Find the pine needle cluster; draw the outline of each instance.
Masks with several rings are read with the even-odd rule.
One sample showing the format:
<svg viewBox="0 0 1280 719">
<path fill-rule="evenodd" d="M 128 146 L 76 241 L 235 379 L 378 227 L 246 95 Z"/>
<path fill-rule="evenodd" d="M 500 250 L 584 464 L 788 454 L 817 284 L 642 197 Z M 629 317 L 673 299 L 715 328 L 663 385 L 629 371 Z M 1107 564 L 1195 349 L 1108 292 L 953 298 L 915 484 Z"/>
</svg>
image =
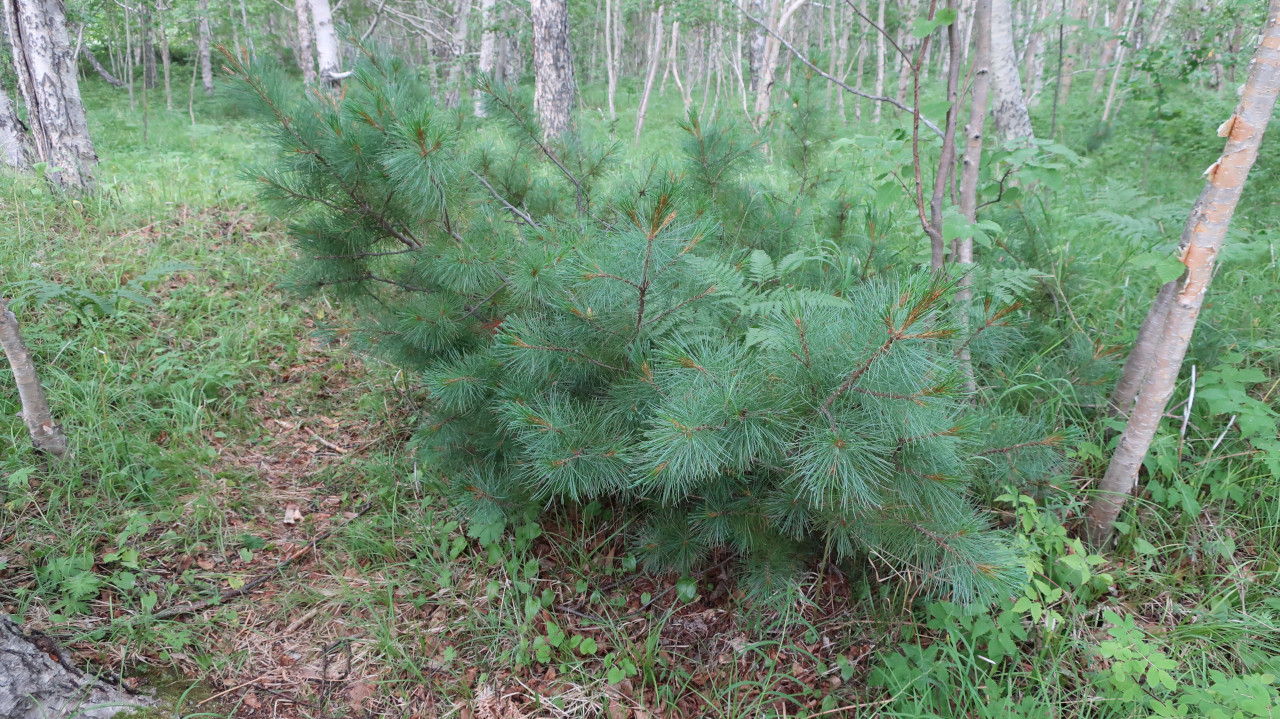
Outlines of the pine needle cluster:
<svg viewBox="0 0 1280 719">
<path fill-rule="evenodd" d="M 579 135 L 548 142 L 523 96 L 480 78 L 491 118 L 480 126 L 434 104 L 406 66 L 371 54 L 338 93 L 312 89 L 305 97 L 272 69 L 230 64 L 275 137 L 275 156 L 250 174 L 279 213 L 290 218 L 300 255 L 291 284 L 302 291 L 323 290 L 360 308 L 366 344 L 418 373 L 428 393 L 418 443 L 457 508 L 474 524 L 492 527 L 558 503 L 604 500 L 624 505 L 639 518 L 634 547 L 646 568 L 687 572 L 728 551 L 741 559 L 750 589 L 769 593 L 815 557 L 876 562 L 961 602 L 1009 591 L 1026 577 L 1022 561 L 969 496 L 970 484 L 1053 472 L 1061 456 L 1060 440 L 1024 417 L 977 411 L 966 396 L 955 349 L 971 338 L 957 336 L 952 281 L 926 273 L 897 276 L 841 271 L 842 246 L 821 228 L 875 220 L 806 186 L 789 196 L 755 182 L 756 142 L 733 128 L 687 118 L 683 159 L 670 165 L 625 163 L 612 143 Z"/>
</svg>

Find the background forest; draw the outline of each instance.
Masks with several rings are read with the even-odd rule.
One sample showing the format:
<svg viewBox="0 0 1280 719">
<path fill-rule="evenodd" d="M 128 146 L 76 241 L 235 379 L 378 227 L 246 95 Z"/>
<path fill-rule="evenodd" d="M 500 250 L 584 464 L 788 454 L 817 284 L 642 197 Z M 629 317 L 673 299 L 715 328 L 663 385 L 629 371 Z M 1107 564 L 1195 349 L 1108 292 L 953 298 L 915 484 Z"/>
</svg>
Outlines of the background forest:
<svg viewBox="0 0 1280 719">
<path fill-rule="evenodd" d="M 15 382 L 0 386 L 0 646 L 20 626 L 60 643 L 64 659 L 122 691 L 159 695 L 149 713 L 194 716 L 636 717 L 1275 717 L 1280 711 L 1280 482 L 1276 141 L 1261 142 L 1280 84 L 1280 4 L 1250 0 L 743 0 L 456 0 L 168 0 L 154 3 L 5 0 L 0 85 L 0 333 Z M 36 415 L 16 339 L 19 327 L 53 415 Z"/>
</svg>

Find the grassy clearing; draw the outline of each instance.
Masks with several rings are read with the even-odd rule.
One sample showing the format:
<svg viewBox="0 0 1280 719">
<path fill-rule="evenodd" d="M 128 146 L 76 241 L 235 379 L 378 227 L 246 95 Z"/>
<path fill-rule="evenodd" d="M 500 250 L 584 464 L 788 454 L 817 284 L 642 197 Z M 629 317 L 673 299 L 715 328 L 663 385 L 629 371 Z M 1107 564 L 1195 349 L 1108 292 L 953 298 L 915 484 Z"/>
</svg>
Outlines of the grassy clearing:
<svg viewBox="0 0 1280 719">
<path fill-rule="evenodd" d="M 1280 668 L 1280 486 L 1253 445 L 1233 430 L 1214 446 L 1233 413 L 1239 426 L 1273 409 L 1280 370 L 1270 293 L 1276 285 L 1274 151 L 1264 155 L 1195 346 L 1203 384 L 1185 436 L 1164 434 L 1118 550 L 1106 559 L 1086 554 L 1062 525 L 1079 511 L 1078 480 L 1038 500 L 1007 496 L 995 502 L 1038 566 L 1029 592 L 987 612 L 922 602 L 873 568 L 824 567 L 776 605 L 751 605 L 722 566 L 686 581 L 638 574 L 623 535 L 627 520 L 606 506 L 589 505 L 499 538 L 469 535 L 414 462 L 410 439 L 415 380 L 345 349 L 345 318 L 322 300 L 300 302 L 277 287 L 291 252 L 285 229 L 259 213 L 237 171 L 257 150 L 254 130 L 223 102 L 199 100 L 194 127 L 184 112 L 149 111 L 145 144 L 140 116 L 121 95 L 95 86 L 89 97 L 105 192 L 85 203 L 52 197 L 34 180 L 0 180 L 0 251 L 8 259 L 2 281 L 19 314 L 54 407 L 73 441 L 74 457 L 53 467 L 34 464 L 12 391 L 0 395 L 0 607 L 66 640 L 79 655 L 140 685 L 181 677 L 175 710 L 183 716 L 335 716 L 363 712 L 427 716 L 667 716 L 1118 717 L 1159 715 L 1275 717 L 1274 676 Z M 1065 299 L 1083 352 L 1103 357 L 1130 340 L 1155 286 L 1147 254 L 1173 243 L 1199 182 L 1184 169 L 1213 154 L 1195 132 L 1216 107 L 1188 108 L 1182 130 L 1157 133 L 1159 152 L 1143 154 L 1151 133 L 1136 108 L 1062 190 L 1055 207 L 1013 205 L 1000 218 L 1009 240 L 1038 247 L 1039 284 Z M 1095 471 L 1112 436 L 1089 408 L 1091 377 L 1052 381 L 1047 351 L 1016 367 L 1025 400 L 1052 404 L 1092 430 L 1077 452 L 1081 470 Z M 154 615 L 262 577 L 270 579 L 249 597 L 161 621 Z M 1083 117 L 1068 117 L 1067 140 L 1082 148 L 1091 130 Z M 677 109 L 669 98 L 650 122 L 656 128 Z"/>
</svg>

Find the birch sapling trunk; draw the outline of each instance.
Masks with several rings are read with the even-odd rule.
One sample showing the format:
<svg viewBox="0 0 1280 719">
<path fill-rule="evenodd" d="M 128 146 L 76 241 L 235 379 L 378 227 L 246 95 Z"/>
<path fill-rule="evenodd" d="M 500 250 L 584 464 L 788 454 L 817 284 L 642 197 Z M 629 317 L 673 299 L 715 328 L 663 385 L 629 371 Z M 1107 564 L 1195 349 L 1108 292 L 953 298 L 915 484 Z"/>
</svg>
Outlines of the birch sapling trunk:
<svg viewBox="0 0 1280 719">
<path fill-rule="evenodd" d="M 10 168 L 21 172 L 30 169 L 30 165 L 33 149 L 25 127 L 18 118 L 15 107 L 4 88 L 0 85 L 0 162 Z"/>
<path fill-rule="evenodd" d="M 974 52 L 970 112 L 964 131 L 966 143 L 962 164 L 959 193 L 960 211 L 971 226 L 976 222 L 976 215 L 982 150 L 991 82 L 990 61 L 991 52 L 989 26 L 991 19 L 991 0 L 977 0 L 974 10 Z M 967 339 L 971 334 L 969 323 L 973 279 L 971 273 L 974 263 L 973 234 L 967 233 L 954 241 L 953 257 L 961 272 L 956 300 L 959 309 L 962 343 L 956 353 L 965 377 L 967 391 L 972 394 L 978 390 Z"/>
<path fill-rule="evenodd" d="M 8 360 L 20 399 L 23 420 L 27 427 L 36 451 L 59 457 L 66 455 L 68 444 L 62 428 L 53 419 L 48 402 L 29 351 L 21 336 L 16 316 L 8 307 L 6 300 L 0 299 L 0 347 Z"/>
<path fill-rule="evenodd" d="M 535 81 L 534 104 L 546 138 L 555 138 L 569 131 L 572 126 L 571 115 L 576 89 L 570 42 L 567 0 L 533 0 L 531 7 L 533 54 Z"/>
<path fill-rule="evenodd" d="M 636 123 L 634 131 L 634 140 L 638 142 L 641 135 L 647 112 L 649 102 L 655 79 L 660 56 L 664 33 L 663 28 L 663 20 L 664 6 L 659 5 L 651 23 L 651 27 L 649 47 L 649 60 L 643 88 L 638 107 Z"/>
<path fill-rule="evenodd" d="M 877 62 L 875 79 L 874 94 L 878 97 L 884 97 L 886 64 L 887 60 L 886 53 L 886 38 L 882 32 L 875 32 L 876 40 Z M 879 0 L 876 23 L 881 28 L 885 27 L 886 0 Z M 882 103 L 876 101 L 873 105 L 873 122 L 880 123 L 882 115 Z"/>
<path fill-rule="evenodd" d="M 208 15 L 208 0 L 199 0 L 198 9 L 198 48 L 199 61 L 202 83 L 205 94 L 210 97 L 214 95 L 214 90 L 211 51 L 211 34 Z"/>
<path fill-rule="evenodd" d="M 1017 67 L 1012 22 L 1011 0 L 992 0 L 989 28 L 992 79 L 994 92 L 993 118 L 997 129 L 1005 140 L 1033 139 L 1034 135 Z"/>
<path fill-rule="evenodd" d="M 772 34 L 768 34 L 765 45 L 764 58 L 760 71 L 760 81 L 754 108 L 756 127 L 762 128 L 768 123 L 771 104 L 772 87 L 774 83 L 781 46 L 780 42 L 774 35 L 783 36 L 793 16 L 805 4 L 806 0 L 788 0 L 774 26 Z M 772 14 L 767 20 L 773 22 Z M 776 14 L 776 1 L 773 9 Z"/>
<path fill-rule="evenodd" d="M 764 58 L 767 33 L 763 27 L 756 26 L 750 31 L 748 51 L 750 74 L 747 89 L 754 93 L 758 91 L 761 69 Z M 749 5 L 750 14 L 755 17 L 766 18 L 767 5 L 764 0 L 750 0 Z"/>
<path fill-rule="evenodd" d="M 93 172 L 97 159 L 89 134 L 85 110 L 80 96 L 74 52 L 69 41 L 65 16 L 61 0 L 3 0 L 8 31 L 20 94 L 27 109 L 28 124 L 38 159 L 47 163 L 46 178 L 58 188 L 75 192 L 91 192 L 95 183 Z"/>
<path fill-rule="evenodd" d="M 948 48 L 947 97 L 949 104 L 941 149 L 930 204 L 932 230 L 929 234 L 931 245 L 931 270 L 941 272 L 945 268 L 946 250 L 943 229 L 943 215 L 947 188 L 950 183 L 955 164 L 956 144 L 955 140 L 960 109 L 959 96 L 959 78 L 962 61 L 957 25 L 954 21 L 947 25 Z M 953 10 L 955 2 L 947 2 L 947 8 Z"/>
<path fill-rule="evenodd" d="M 169 44 L 164 22 L 163 8 L 158 2 L 157 7 L 157 15 L 159 19 L 159 30 L 161 42 L 161 56 L 165 95 L 166 101 L 166 109 L 171 111 L 173 108 L 171 82 L 171 60 Z"/>
<path fill-rule="evenodd" d="M 1119 42 L 1119 36 L 1125 25 L 1125 21 L 1128 15 L 1128 0 L 1118 0 L 1110 25 L 1110 37 L 1102 46 L 1100 62 L 1094 74 L 1091 98 L 1096 98 L 1102 88 L 1105 81 L 1105 72 L 1115 56 Z"/>
<path fill-rule="evenodd" d="M 1060 69 L 1059 90 L 1059 102 L 1065 105 L 1069 98 L 1079 54 L 1080 37 L 1087 28 L 1085 26 L 1088 15 L 1088 0 L 1074 0 L 1071 13 L 1073 24 L 1070 30 L 1071 41 L 1064 54 L 1064 58 Z"/>
<path fill-rule="evenodd" d="M 316 65 L 310 8 L 308 0 L 295 0 L 294 5 L 296 24 L 296 31 L 298 50 L 296 60 L 302 74 L 305 85 L 309 86 L 315 83 L 316 77 Z M 202 53 L 207 42 L 202 35 Z M 202 23 L 205 23 L 202 12 Z M 208 0 L 202 0 L 206 5 Z"/>
<path fill-rule="evenodd" d="M 340 59 L 338 38 L 335 30 L 331 7 L 329 0 L 309 0 L 313 23 L 318 64 L 318 77 L 320 82 L 330 87 L 336 87 L 340 82 Z"/>
<path fill-rule="evenodd" d="M 455 23 L 454 30 L 450 45 L 450 63 L 447 84 L 447 88 L 444 100 L 446 107 L 455 108 L 459 106 L 461 94 L 461 80 L 466 51 L 466 42 L 468 31 L 468 19 L 471 9 L 471 0 L 458 0 L 455 6 Z"/>
<path fill-rule="evenodd" d="M 141 58 L 143 66 L 144 81 L 143 85 L 145 89 L 154 89 L 158 86 L 156 59 L 156 55 L 154 43 L 154 18 L 151 9 L 142 3 L 139 15 Z"/>
<path fill-rule="evenodd" d="M 1280 89 L 1280 0 L 1272 0 L 1262 37 L 1257 48 L 1235 113 L 1219 127 L 1218 134 L 1228 138 L 1221 156 L 1206 172 L 1207 182 L 1184 227 L 1181 258 L 1187 269 L 1172 293 L 1158 344 L 1151 354 L 1152 360 L 1136 403 L 1098 489 L 1087 510 L 1086 535 L 1093 546 L 1101 547 L 1110 539 L 1114 523 L 1136 483 L 1138 474 L 1170 399 L 1212 277 L 1216 258 L 1255 159 Z"/>
<path fill-rule="evenodd" d="M 478 61 L 478 71 L 483 74 L 493 74 L 495 66 L 495 47 L 496 33 L 494 29 L 494 8 L 495 0 L 481 0 L 481 23 L 482 27 Z M 473 94 L 473 112 L 476 117 L 485 117 L 483 93 L 476 89 Z M 610 0 L 606 0 L 606 30 L 605 34 L 606 48 L 606 56 L 610 47 L 607 15 L 607 7 Z M 606 65 L 611 61 L 606 57 Z"/>
<path fill-rule="evenodd" d="M 1120 44 L 1116 54 L 1116 59 L 1112 79 L 1104 106 L 1102 121 L 1105 125 L 1111 118 L 1111 114 L 1129 45 L 1125 42 Z M 1143 4 L 1142 0 L 1135 3 L 1132 15 L 1126 29 L 1126 36 L 1130 35 L 1141 12 Z"/>
</svg>

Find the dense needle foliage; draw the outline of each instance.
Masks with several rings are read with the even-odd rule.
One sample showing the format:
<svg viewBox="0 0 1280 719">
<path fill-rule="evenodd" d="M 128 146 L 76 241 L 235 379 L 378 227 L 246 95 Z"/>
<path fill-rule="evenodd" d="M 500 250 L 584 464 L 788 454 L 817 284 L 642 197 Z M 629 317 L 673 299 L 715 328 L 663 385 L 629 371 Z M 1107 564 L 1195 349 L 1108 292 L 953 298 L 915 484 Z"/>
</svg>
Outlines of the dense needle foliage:
<svg viewBox="0 0 1280 719">
<path fill-rule="evenodd" d="M 278 211 L 291 217 L 300 255 L 293 284 L 301 290 L 323 290 L 357 305 L 368 322 L 355 332 L 372 348 L 419 373 L 430 397 L 422 417 L 420 443 L 424 458 L 477 533 L 495 535 L 511 520 L 556 503 L 601 500 L 625 503 L 639 518 L 636 553 L 652 569 L 690 571 L 721 551 L 742 557 L 749 587 L 767 593 L 794 575 L 806 557 L 867 558 L 965 602 L 1010 589 L 1026 576 L 1022 561 L 969 496 L 975 479 L 990 487 L 1039 481 L 1059 468 L 1061 438 L 1032 419 L 971 406 L 956 353 L 963 344 L 978 348 L 996 336 L 1012 314 L 989 306 L 974 324 L 981 340 L 958 335 L 952 278 L 878 270 L 868 254 L 856 272 L 847 270 L 856 242 L 845 229 L 856 211 L 803 180 L 784 190 L 752 180 L 757 146 L 733 127 L 713 127 L 689 116 L 682 162 L 636 166 L 618 161 L 615 145 L 581 136 L 546 142 L 524 99 L 481 78 L 491 120 L 478 125 L 434 104 L 406 66 L 370 56 L 337 96 L 314 90 L 302 99 L 276 71 L 230 62 L 273 132 L 280 153 L 253 175 Z"/>
</svg>

